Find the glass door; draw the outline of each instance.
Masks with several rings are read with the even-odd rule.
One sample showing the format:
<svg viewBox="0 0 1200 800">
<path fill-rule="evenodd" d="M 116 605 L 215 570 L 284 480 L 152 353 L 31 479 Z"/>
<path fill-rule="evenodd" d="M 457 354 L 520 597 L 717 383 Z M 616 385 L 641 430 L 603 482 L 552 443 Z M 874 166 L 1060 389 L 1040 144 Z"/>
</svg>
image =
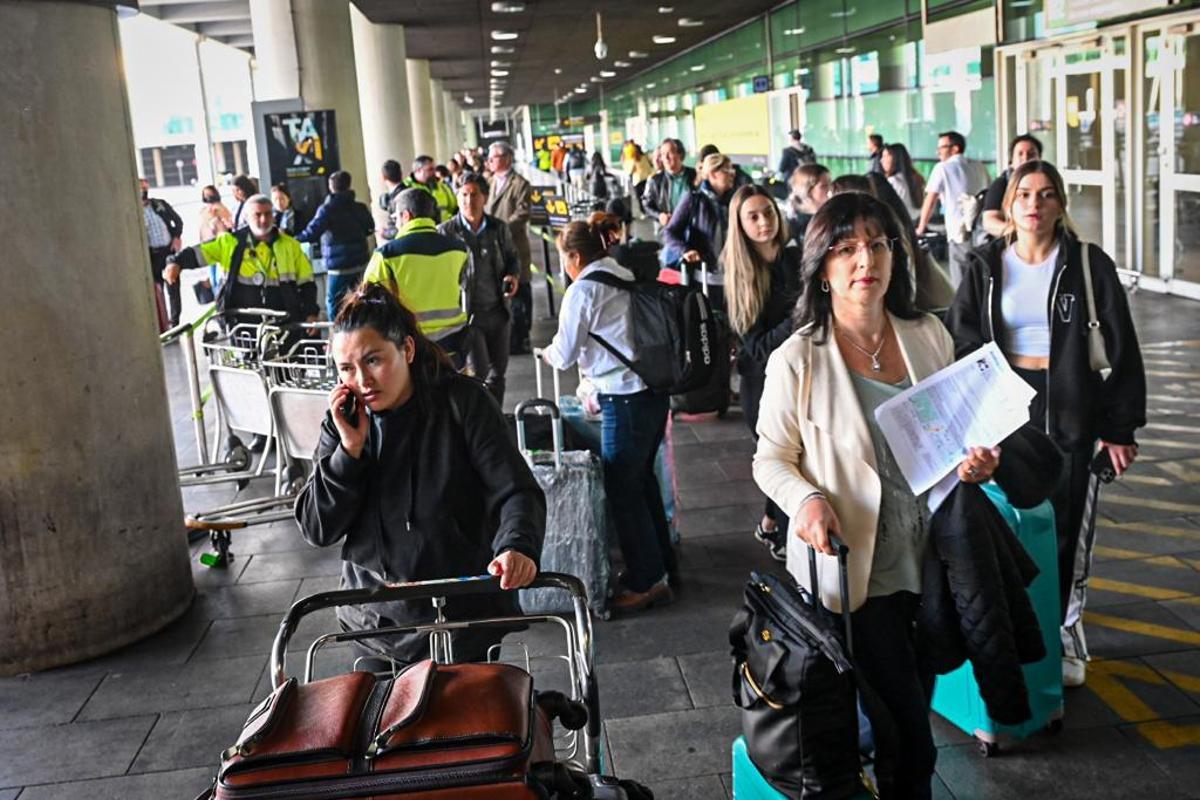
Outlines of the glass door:
<svg viewBox="0 0 1200 800">
<path fill-rule="evenodd" d="M 1054 157 L 1047 151 L 1047 159 L 1055 159 L 1067 185 L 1069 210 L 1083 239 L 1100 244 L 1114 259 L 1119 267 L 1126 267 L 1130 262 L 1127 250 L 1131 243 L 1125 201 L 1128 149 L 1126 91 L 1128 72 L 1127 38 L 1123 33 L 1065 47 L 1055 66 L 1056 144 Z"/>
<path fill-rule="evenodd" d="M 1200 212 L 1200 32 L 1193 26 L 1181 25 L 1152 34 L 1153 42 L 1147 41 L 1147 59 L 1152 43 L 1156 49 L 1155 73 L 1159 81 L 1157 108 L 1147 107 L 1150 113 L 1158 113 L 1158 137 L 1157 146 L 1159 185 L 1160 270 L 1170 292 L 1200 298 Z M 1153 159 L 1154 151 L 1147 151 L 1147 160 Z"/>
</svg>

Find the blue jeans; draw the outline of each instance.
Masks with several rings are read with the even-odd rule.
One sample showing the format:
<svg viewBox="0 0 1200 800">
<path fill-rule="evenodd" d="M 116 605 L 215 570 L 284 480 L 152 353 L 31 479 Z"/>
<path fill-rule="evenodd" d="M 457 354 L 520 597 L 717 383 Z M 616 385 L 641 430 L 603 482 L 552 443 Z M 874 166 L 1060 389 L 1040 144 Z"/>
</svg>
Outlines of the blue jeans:
<svg viewBox="0 0 1200 800">
<path fill-rule="evenodd" d="M 338 306 L 344 294 L 355 289 L 361 281 L 363 276 L 363 271 L 339 274 L 327 273 L 326 296 L 326 302 L 328 318 L 331 322 L 336 316 Z"/>
<path fill-rule="evenodd" d="M 660 489 L 654 472 L 655 456 L 664 437 L 669 404 L 668 395 L 647 391 L 629 395 L 600 394 L 598 398 L 602 412 L 601 445 L 605 490 L 610 500 L 619 543 L 626 566 L 624 581 L 626 588 L 643 593 L 675 568 L 675 559 Z"/>
</svg>

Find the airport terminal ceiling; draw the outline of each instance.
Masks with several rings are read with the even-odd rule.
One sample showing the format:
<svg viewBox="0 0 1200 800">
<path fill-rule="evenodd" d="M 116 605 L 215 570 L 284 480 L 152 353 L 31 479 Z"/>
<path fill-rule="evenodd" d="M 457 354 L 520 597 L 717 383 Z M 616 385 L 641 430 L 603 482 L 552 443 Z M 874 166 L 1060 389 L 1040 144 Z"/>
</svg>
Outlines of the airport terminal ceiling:
<svg viewBox="0 0 1200 800">
<path fill-rule="evenodd" d="M 531 0 L 522 3 L 485 0 L 356 0 L 356 4 L 373 22 L 405 24 L 408 57 L 429 59 L 432 73 L 458 100 L 468 93 L 480 108 L 488 102 L 489 81 L 495 70 L 506 72 L 500 105 L 512 106 L 550 102 L 585 85 L 588 91 L 576 95 L 580 100 L 597 96 L 595 77 L 613 85 L 694 45 L 725 32 L 777 5 L 779 0 L 744 0 L 738 3 L 617 0 L 594 2 Z M 601 12 L 603 36 L 608 51 L 605 60 L 595 58 L 596 11 Z M 523 10 L 513 13 L 496 12 L 493 8 L 522 6 Z M 494 33 L 517 33 L 516 39 L 494 40 Z M 656 45 L 655 37 L 671 37 L 675 41 Z M 614 74 L 610 77 L 600 76 L 601 70 Z"/>
</svg>

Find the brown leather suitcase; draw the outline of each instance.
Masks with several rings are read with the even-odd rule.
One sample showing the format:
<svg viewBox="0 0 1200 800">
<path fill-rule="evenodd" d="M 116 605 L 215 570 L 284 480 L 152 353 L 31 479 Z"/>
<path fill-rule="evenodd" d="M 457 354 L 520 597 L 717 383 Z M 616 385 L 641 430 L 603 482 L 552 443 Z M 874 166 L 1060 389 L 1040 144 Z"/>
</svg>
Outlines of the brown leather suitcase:
<svg viewBox="0 0 1200 800">
<path fill-rule="evenodd" d="M 220 800 L 263 800 L 278 798 L 372 798 L 376 800 L 445 800 L 449 799 L 532 800 L 545 796 L 530 775 L 535 765 L 554 762 L 551 724 L 536 705 L 531 675 L 507 664 L 437 664 L 428 660 L 410 666 L 393 679 L 379 679 L 370 673 L 355 672 L 305 684 L 290 678 L 252 712 L 236 744 L 223 753 L 222 765 L 210 796 Z"/>
</svg>

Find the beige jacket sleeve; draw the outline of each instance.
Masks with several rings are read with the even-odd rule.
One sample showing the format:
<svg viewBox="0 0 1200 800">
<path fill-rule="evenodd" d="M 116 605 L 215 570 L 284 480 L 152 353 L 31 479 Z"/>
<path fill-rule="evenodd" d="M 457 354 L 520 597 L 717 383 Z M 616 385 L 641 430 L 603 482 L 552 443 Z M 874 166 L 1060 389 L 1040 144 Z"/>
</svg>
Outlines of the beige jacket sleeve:
<svg viewBox="0 0 1200 800">
<path fill-rule="evenodd" d="M 760 489 L 791 518 L 795 516 L 807 496 L 821 491 L 803 472 L 801 465 L 805 450 L 800 421 L 800 397 L 803 387 L 806 365 L 789 360 L 788 355 L 795 352 L 793 348 L 784 346 L 777 349 L 769 358 L 757 426 L 758 442 L 753 461 L 753 476 Z"/>
</svg>

